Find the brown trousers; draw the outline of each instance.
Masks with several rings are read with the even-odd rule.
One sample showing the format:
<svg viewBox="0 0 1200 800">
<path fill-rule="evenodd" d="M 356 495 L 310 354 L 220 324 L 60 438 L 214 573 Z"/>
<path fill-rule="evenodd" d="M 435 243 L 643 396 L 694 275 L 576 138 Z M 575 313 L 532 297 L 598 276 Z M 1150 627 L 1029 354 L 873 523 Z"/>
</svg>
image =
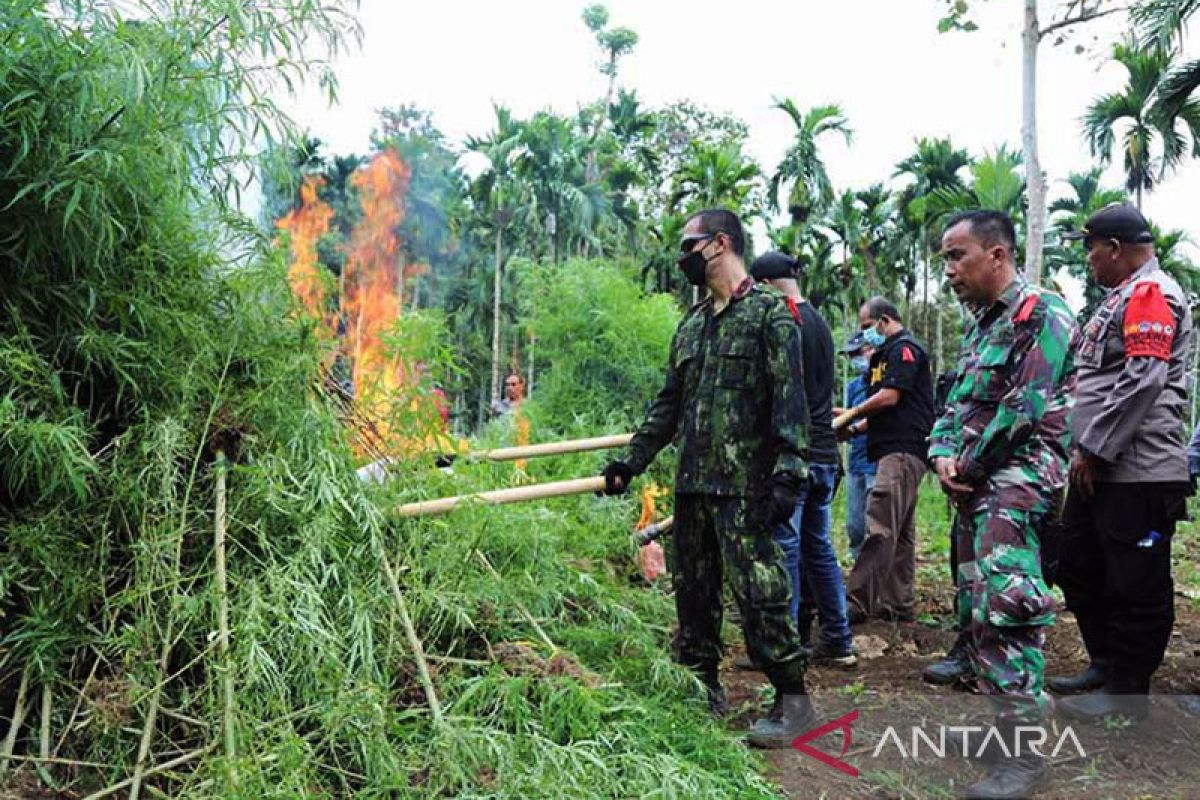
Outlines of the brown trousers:
<svg viewBox="0 0 1200 800">
<path fill-rule="evenodd" d="M 847 582 L 847 597 L 852 610 L 856 608 L 869 617 L 912 618 L 914 601 L 915 555 L 915 519 L 919 488 L 926 466 L 922 459 L 907 453 L 888 454 L 880 459 L 874 486 L 868 497 L 866 513 L 868 533 Z"/>
</svg>

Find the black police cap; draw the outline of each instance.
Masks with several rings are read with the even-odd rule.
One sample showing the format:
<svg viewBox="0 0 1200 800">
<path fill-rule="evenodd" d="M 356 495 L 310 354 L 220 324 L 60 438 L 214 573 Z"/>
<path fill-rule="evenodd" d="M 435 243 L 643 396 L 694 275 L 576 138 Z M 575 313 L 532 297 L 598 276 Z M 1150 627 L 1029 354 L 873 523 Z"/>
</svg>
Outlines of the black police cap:
<svg viewBox="0 0 1200 800">
<path fill-rule="evenodd" d="M 1061 237 L 1065 240 L 1112 239 L 1126 243 L 1152 243 L 1154 239 L 1148 222 L 1138 209 L 1128 204 L 1112 204 L 1091 215 L 1081 230 L 1066 233 Z"/>
</svg>

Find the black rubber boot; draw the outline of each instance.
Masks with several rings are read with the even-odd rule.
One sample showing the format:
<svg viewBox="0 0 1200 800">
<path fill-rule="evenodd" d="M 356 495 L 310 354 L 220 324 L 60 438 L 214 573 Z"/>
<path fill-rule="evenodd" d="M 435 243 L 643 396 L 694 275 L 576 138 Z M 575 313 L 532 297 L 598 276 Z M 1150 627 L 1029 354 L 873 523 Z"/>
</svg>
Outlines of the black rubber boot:
<svg viewBox="0 0 1200 800">
<path fill-rule="evenodd" d="M 1103 688 L 1108 681 L 1109 664 L 1103 660 L 1093 660 L 1083 672 L 1072 676 L 1058 676 L 1048 678 L 1046 682 L 1047 688 L 1054 693 L 1067 695 L 1084 693 L 1093 691 Z"/>
<path fill-rule="evenodd" d="M 1017 723 L 1006 720 L 1001 720 L 996 723 L 997 731 L 1004 742 L 1004 749 L 997 745 L 991 746 L 994 738 L 987 740 L 988 746 L 979 760 L 989 765 L 987 775 L 980 781 L 966 788 L 964 797 L 974 800 L 1006 800 L 1032 797 L 1046 773 L 1046 759 L 1031 749 L 1027 742 L 1020 739 L 1017 734 Z"/>
<path fill-rule="evenodd" d="M 1114 694 L 1105 689 L 1091 694 L 1065 698 L 1057 702 L 1057 707 L 1062 716 L 1070 719 L 1087 722 L 1101 722 L 1107 717 L 1125 717 L 1135 722 L 1139 722 L 1147 718 L 1151 712 L 1148 694 Z"/>
<path fill-rule="evenodd" d="M 707 700 L 710 714 L 715 718 L 722 719 L 729 714 L 729 704 L 724 690 L 720 682 L 719 675 L 716 668 L 701 670 L 697 674 L 706 691 Z"/>
<path fill-rule="evenodd" d="M 925 682 L 936 685 L 950 685 L 966 681 L 973 676 L 970 654 L 969 635 L 965 632 L 960 632 L 951 648 L 947 653 L 945 657 L 924 667 L 922 671 L 922 678 Z"/>
<path fill-rule="evenodd" d="M 749 731 L 746 741 L 752 746 L 765 749 L 787 749 L 796 737 L 814 728 L 818 721 L 808 694 L 780 694 L 777 689 L 775 702 L 771 711 L 766 718 L 758 720 Z"/>
</svg>

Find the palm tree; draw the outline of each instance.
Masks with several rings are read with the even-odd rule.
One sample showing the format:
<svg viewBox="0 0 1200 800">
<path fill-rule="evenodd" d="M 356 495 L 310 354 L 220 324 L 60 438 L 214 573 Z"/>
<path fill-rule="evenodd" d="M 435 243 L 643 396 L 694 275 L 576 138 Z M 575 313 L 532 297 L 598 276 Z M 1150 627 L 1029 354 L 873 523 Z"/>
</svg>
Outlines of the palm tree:
<svg viewBox="0 0 1200 800">
<path fill-rule="evenodd" d="M 772 106 L 787 113 L 796 127 L 793 140 L 768 184 L 768 201 L 772 210 L 779 210 L 779 198 L 782 191 L 789 184 L 787 208 L 794 221 L 801 221 L 815 209 L 828 205 L 833 200 L 834 194 L 826 168 L 819 152 L 820 140 L 828 134 L 840 134 L 848 145 L 854 134 L 839 105 L 823 105 L 814 107 L 807 113 L 802 112 L 791 99 L 776 99 Z"/>
<path fill-rule="evenodd" d="M 484 138 L 470 137 L 466 142 L 467 150 L 487 158 L 488 168 L 476 178 L 472 187 L 472 195 L 477 208 L 482 214 L 482 224 L 492 229 L 494 236 L 494 250 L 492 348 L 490 398 L 494 402 L 498 400 L 500 391 L 502 272 L 504 254 L 503 243 L 504 231 L 512 220 L 521 186 L 514 179 L 512 162 L 519 143 L 522 126 L 505 106 L 495 105 L 496 129 Z"/>
<path fill-rule="evenodd" d="M 1102 167 L 1095 167 L 1087 172 L 1070 174 L 1064 181 L 1070 188 L 1070 194 L 1060 197 L 1049 205 L 1051 229 L 1059 235 L 1046 246 L 1046 264 L 1050 275 L 1059 274 L 1064 268 L 1070 274 L 1084 283 L 1088 309 L 1092 307 L 1102 298 L 1103 290 L 1093 280 L 1085 259 L 1081 258 L 1077 249 L 1063 243 L 1062 234 L 1080 229 L 1091 215 L 1110 204 L 1127 202 L 1127 196 L 1123 190 L 1106 188 L 1101 185 Z"/>
<path fill-rule="evenodd" d="M 1116 138 L 1120 135 L 1127 190 L 1134 193 L 1137 206 L 1142 207 L 1143 192 L 1151 191 L 1166 174 L 1176 168 L 1186 156 L 1200 156 L 1200 101 L 1172 99 L 1168 104 L 1160 93 L 1171 70 L 1172 54 L 1164 49 L 1139 49 L 1130 39 L 1113 46 L 1113 58 L 1128 70 L 1128 82 L 1122 91 L 1101 96 L 1090 105 L 1083 119 L 1084 134 L 1092 154 L 1103 164 L 1111 163 Z"/>
<path fill-rule="evenodd" d="M 715 146 L 694 142 L 689 149 L 689 158 L 676 176 L 672 205 L 677 207 L 685 201 L 688 209 L 726 207 L 740 214 L 750 211 L 750 200 L 761 174 L 759 167 L 743 152 L 740 144 L 733 142 Z"/>
<path fill-rule="evenodd" d="M 896 263 L 912 265 L 913 272 L 903 280 L 906 290 L 906 310 L 911 310 L 915 288 L 921 285 L 924 305 L 928 307 L 932 249 L 930 238 L 930 226 L 936 219 L 928 210 L 931 195 L 936 191 L 966 188 L 960 172 L 973 162 L 967 151 L 954 147 L 949 139 L 917 139 L 915 152 L 897 165 L 894 175 L 898 177 L 907 176 L 913 180 L 900 191 L 896 202 L 901 213 L 899 219 L 907 245 L 908 257 Z M 930 332 L 926 329 L 925 336 L 928 342 Z"/>
</svg>

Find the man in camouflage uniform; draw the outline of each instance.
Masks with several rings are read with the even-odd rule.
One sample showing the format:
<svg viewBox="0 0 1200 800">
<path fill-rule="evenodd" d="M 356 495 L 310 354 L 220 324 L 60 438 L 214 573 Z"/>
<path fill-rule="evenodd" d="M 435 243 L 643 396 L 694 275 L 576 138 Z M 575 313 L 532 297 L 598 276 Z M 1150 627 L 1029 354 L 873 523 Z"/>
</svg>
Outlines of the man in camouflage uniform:
<svg viewBox="0 0 1200 800">
<path fill-rule="evenodd" d="M 685 314 L 672 341 L 665 383 L 632 441 L 625 461 L 612 461 L 604 470 L 607 494 L 624 493 L 633 477 L 643 472 L 662 448 L 678 437 L 674 539 L 672 570 L 679 626 L 677 643 L 679 661 L 696 671 L 709 691 L 710 707 L 719 717 L 727 708 L 716 670 L 723 651 L 720 639 L 722 572 L 727 576 L 741 613 L 747 649 L 777 690 L 771 714 L 753 726 L 748 740 L 755 746 L 785 748 L 817 722 L 804 685 L 806 660 L 790 610 L 791 584 L 782 550 L 772 537 L 774 526 L 791 518 L 806 476 L 807 416 L 798 328 L 781 297 L 754 284 L 743 261 L 744 237 L 741 221 L 728 210 L 710 210 L 694 215 L 685 226 L 679 263 L 691 284 L 707 286 L 709 297 Z"/>
<path fill-rule="evenodd" d="M 997 702 L 997 728 L 1011 755 L 993 751 L 987 778 L 969 788 L 968 797 L 989 798 L 1024 797 L 1045 771 L 1043 760 L 1026 745 L 1016 754 L 1017 727 L 1037 723 L 1051 707 L 1044 690 L 1043 628 L 1054 620 L 1054 602 L 1041 574 L 1038 536 L 1050 516 L 1056 514 L 1067 477 L 1068 426 L 1074 377 L 1068 346 L 1075 324 L 1063 298 L 1018 278 L 1012 258 L 1016 238 L 1011 220 L 999 211 L 969 211 L 952 218 L 943 236 L 941 252 L 946 262 L 945 275 L 961 301 L 977 310 L 964 336 L 955 381 L 944 413 L 934 426 L 929 452 L 944 491 L 957 502 L 959 522 L 954 528 L 958 557 L 957 608 L 961 629 L 969 632 L 969 651 L 976 685 Z"/>
</svg>

